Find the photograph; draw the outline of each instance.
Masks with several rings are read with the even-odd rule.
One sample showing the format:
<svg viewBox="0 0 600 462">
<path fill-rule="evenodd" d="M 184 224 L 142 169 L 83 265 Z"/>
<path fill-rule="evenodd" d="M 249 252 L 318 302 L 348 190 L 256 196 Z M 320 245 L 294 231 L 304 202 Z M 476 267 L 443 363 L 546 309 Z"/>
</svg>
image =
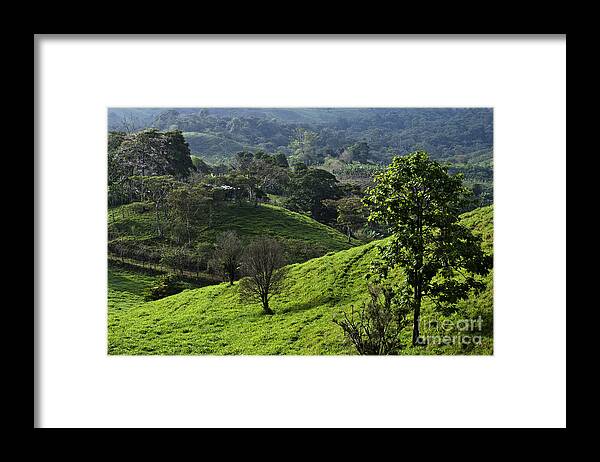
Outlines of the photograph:
<svg viewBox="0 0 600 462">
<path fill-rule="evenodd" d="M 268 108 L 176 108 L 110 107 L 107 114 L 108 355 L 493 355 L 493 108 L 404 108 L 400 107 Z"/>
<path fill-rule="evenodd" d="M 34 34 L 34 429 L 429 429 L 566 428 L 566 34 L 215 34 Z"/>
</svg>

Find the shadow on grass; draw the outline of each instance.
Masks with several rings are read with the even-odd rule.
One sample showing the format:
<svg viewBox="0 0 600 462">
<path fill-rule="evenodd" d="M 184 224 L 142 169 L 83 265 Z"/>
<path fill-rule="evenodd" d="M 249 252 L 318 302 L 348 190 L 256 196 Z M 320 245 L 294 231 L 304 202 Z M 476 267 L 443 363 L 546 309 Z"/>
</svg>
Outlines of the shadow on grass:
<svg viewBox="0 0 600 462">
<path fill-rule="evenodd" d="M 303 303 L 288 305 L 284 308 L 276 311 L 278 314 L 282 314 L 295 312 L 299 312 L 307 310 L 321 306 L 330 303 L 333 299 L 329 296 L 324 294 L 317 297 L 311 299 Z"/>
<path fill-rule="evenodd" d="M 108 282 L 109 287 L 116 291 L 128 293 L 137 296 L 143 296 L 146 290 L 151 284 L 151 282 L 147 282 L 141 281 L 133 276 L 128 276 L 113 271 L 109 273 Z"/>
</svg>

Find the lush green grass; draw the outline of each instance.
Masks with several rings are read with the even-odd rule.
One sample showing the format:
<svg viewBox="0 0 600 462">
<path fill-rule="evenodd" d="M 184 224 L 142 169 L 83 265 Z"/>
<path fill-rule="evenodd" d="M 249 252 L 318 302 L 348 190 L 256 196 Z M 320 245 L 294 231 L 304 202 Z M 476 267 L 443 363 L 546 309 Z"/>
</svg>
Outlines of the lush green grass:
<svg viewBox="0 0 600 462">
<path fill-rule="evenodd" d="M 156 276 L 129 271 L 125 269 L 115 267 L 109 264 L 108 273 L 108 303 L 109 315 L 138 306 L 144 302 L 145 291 L 156 281 Z"/>
<path fill-rule="evenodd" d="M 256 207 L 250 204 L 243 204 L 239 206 L 231 206 L 218 209 L 215 215 L 215 221 L 219 224 L 212 228 L 204 230 L 202 235 L 208 240 L 214 239 L 218 233 L 227 230 L 233 230 L 243 237 L 251 237 L 268 235 L 290 241 L 297 241 L 322 247 L 325 252 L 343 250 L 359 243 L 356 239 L 349 244 L 344 234 L 305 215 L 293 212 L 278 206 L 266 204 L 260 204 Z"/>
<path fill-rule="evenodd" d="M 267 235 L 275 237 L 281 240 L 288 252 L 289 262 L 299 262 L 323 255 L 331 251 L 337 251 L 349 248 L 360 243 L 354 239 L 349 244 L 346 236 L 337 230 L 318 222 L 307 216 L 274 205 L 264 204 L 253 205 L 246 203 L 237 204 L 230 203 L 219 206 L 215 211 L 211 228 L 205 219 L 194 227 L 194 244 L 208 251 L 219 233 L 231 230 L 236 231 L 245 243 L 255 237 Z M 178 245 L 166 239 L 158 239 L 156 230 L 155 217 L 152 204 L 135 203 L 109 209 L 109 235 L 112 242 L 127 241 L 141 247 L 153 248 Z"/>
<path fill-rule="evenodd" d="M 258 304 L 247 305 L 239 302 L 238 285 L 230 286 L 223 284 L 185 291 L 158 301 L 145 303 L 137 296 L 144 284 L 150 283 L 147 279 L 136 282 L 136 276 L 127 277 L 120 272 L 109 271 L 109 354 L 161 354 L 174 355 L 197 354 L 251 354 L 255 355 L 286 354 L 320 355 L 325 354 L 354 354 L 353 348 L 346 344 L 341 329 L 332 322 L 333 316 L 342 310 L 349 311 L 353 305 L 357 307 L 366 299 L 366 281 L 364 277 L 372 260 L 377 257 L 377 245 L 382 242 L 374 242 L 290 266 L 284 291 L 273 298 L 271 305 L 276 314 L 272 316 L 263 315 Z M 492 274 L 486 278 L 489 286 L 483 293 L 459 304 L 459 311 L 447 318 L 433 311 L 432 306 L 427 303 L 423 309 L 423 318 L 458 320 L 468 317 L 477 319 L 481 316 L 483 324 L 483 336 L 480 346 L 454 344 L 421 348 L 407 348 L 403 354 L 491 354 L 493 350 L 492 329 Z M 492 252 L 492 207 L 487 207 L 466 214 L 463 221 L 486 239 L 486 249 Z M 410 337 L 410 329 L 402 333 L 407 343 Z M 426 327 L 424 333 L 434 333 Z"/>
</svg>

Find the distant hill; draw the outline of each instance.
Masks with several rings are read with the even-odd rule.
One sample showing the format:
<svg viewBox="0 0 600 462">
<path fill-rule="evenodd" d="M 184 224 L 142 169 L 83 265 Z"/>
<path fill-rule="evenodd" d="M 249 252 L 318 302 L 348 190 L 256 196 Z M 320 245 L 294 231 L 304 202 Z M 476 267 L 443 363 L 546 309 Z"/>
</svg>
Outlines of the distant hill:
<svg viewBox="0 0 600 462">
<path fill-rule="evenodd" d="M 109 354 L 141 355 L 164 354 L 172 355 L 193 354 L 311 354 L 353 354 L 352 348 L 345 344 L 341 329 L 332 322 L 332 317 L 340 310 L 349 311 L 352 306 L 358 307 L 366 298 L 366 275 L 370 263 L 377 255 L 376 247 L 380 242 L 372 243 L 333 253 L 299 264 L 291 265 L 284 292 L 274 297 L 271 305 L 275 312 L 274 316 L 265 316 L 258 305 L 244 305 L 239 302 L 237 282 L 233 287 L 222 284 L 187 291 L 153 302 L 143 302 L 141 295 L 152 280 L 138 277 L 119 270 L 109 269 Z M 487 277 L 487 288 L 480 294 L 460 303 L 455 318 L 483 319 L 480 345 L 449 344 L 445 346 L 411 347 L 404 350 L 404 354 L 491 354 L 493 350 L 493 288 L 493 274 Z M 490 255 L 493 251 L 493 207 L 484 207 L 463 215 L 462 222 L 484 238 L 484 248 Z M 442 320 L 442 316 L 433 311 L 432 306 L 425 304 L 422 315 Z M 406 331 L 407 344 L 411 334 Z"/>
<path fill-rule="evenodd" d="M 475 152 L 491 152 L 493 141 L 493 113 L 491 108 L 203 108 L 109 108 L 108 113 L 108 130 L 137 130 L 149 127 L 161 129 L 178 129 L 183 131 L 193 153 L 208 159 L 225 159 L 235 154 L 236 150 L 263 150 L 270 153 L 278 151 L 290 153 L 288 146 L 297 128 L 301 127 L 317 132 L 317 151 L 321 157 L 334 154 L 356 142 L 365 141 L 369 144 L 372 162 L 387 163 L 394 154 L 401 154 L 420 149 L 426 150 L 435 158 L 440 159 L 467 156 Z"/>
</svg>

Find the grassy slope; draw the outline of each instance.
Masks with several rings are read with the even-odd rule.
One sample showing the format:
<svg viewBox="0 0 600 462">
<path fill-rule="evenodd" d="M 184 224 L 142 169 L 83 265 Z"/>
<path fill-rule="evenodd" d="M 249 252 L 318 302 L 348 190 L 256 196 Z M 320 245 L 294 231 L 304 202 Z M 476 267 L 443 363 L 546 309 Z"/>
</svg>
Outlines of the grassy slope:
<svg viewBox="0 0 600 462">
<path fill-rule="evenodd" d="M 108 304 L 109 314 L 136 307 L 144 303 L 144 292 L 156 281 L 156 277 L 145 274 L 136 273 L 120 268 L 114 267 L 109 265 L 108 276 Z"/>
<path fill-rule="evenodd" d="M 328 252 L 347 249 L 360 242 L 353 239 L 349 245 L 344 234 L 311 218 L 274 205 L 260 204 L 256 207 L 246 203 L 239 205 L 229 204 L 218 208 L 213 219 L 214 225 L 209 229 L 204 224 L 197 226 L 195 243 L 213 243 L 217 235 L 224 231 L 235 230 L 245 242 L 256 236 L 269 235 L 283 240 L 291 252 L 290 261 L 296 262 L 323 255 Z M 109 210 L 109 230 L 117 239 L 134 240 L 150 247 L 159 246 L 165 242 L 156 239 L 155 218 L 150 204 L 143 213 L 139 204 L 130 204 Z"/>
<path fill-rule="evenodd" d="M 140 302 L 134 290 L 121 281 L 122 275 L 109 272 L 109 319 L 109 354 L 353 354 L 353 349 L 345 343 L 341 329 L 332 322 L 332 317 L 340 310 L 349 310 L 352 305 L 357 306 L 364 300 L 366 283 L 364 277 L 372 260 L 377 255 L 376 242 L 290 266 L 285 290 L 271 301 L 276 314 L 272 316 L 263 315 L 258 305 L 243 305 L 239 301 L 237 284 L 232 287 L 222 284 L 184 292 L 158 301 L 146 303 Z M 460 303 L 455 319 L 482 316 L 485 334 L 481 345 L 475 348 L 452 345 L 404 350 L 405 354 L 459 354 L 464 353 L 491 354 L 493 346 L 491 335 L 492 323 L 492 275 L 487 276 L 488 288 L 480 295 Z M 465 214 L 463 221 L 486 239 L 485 248 L 492 252 L 493 208 L 487 207 Z M 434 313 L 430 305 L 425 305 L 423 315 L 441 319 L 441 315 Z M 130 299 L 127 303 L 115 302 L 116 297 Z M 407 342 L 411 333 L 408 329 L 404 334 Z"/>
</svg>

